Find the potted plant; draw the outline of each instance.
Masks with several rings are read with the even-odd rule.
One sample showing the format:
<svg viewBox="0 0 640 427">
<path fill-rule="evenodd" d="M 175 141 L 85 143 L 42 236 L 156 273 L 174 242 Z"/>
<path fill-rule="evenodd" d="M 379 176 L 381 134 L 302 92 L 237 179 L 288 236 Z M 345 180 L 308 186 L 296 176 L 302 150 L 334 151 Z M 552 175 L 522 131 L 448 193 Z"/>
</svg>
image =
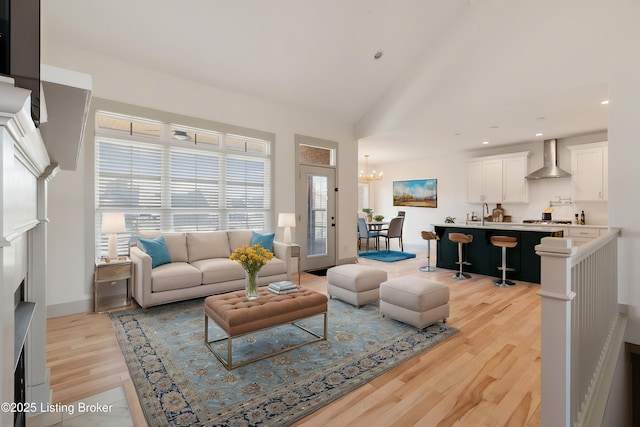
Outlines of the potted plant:
<svg viewBox="0 0 640 427">
<path fill-rule="evenodd" d="M 366 213 L 367 217 L 367 221 L 370 222 L 372 221 L 372 218 L 374 210 L 371 208 L 363 208 L 362 211 Z"/>
</svg>

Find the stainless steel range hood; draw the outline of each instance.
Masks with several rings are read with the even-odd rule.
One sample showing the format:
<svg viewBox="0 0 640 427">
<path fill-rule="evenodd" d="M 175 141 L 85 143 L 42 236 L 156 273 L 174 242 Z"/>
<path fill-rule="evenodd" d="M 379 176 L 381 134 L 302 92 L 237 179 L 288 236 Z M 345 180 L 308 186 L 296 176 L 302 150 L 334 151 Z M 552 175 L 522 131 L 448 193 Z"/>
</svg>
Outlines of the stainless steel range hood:
<svg viewBox="0 0 640 427">
<path fill-rule="evenodd" d="M 555 178 L 571 177 L 571 174 L 559 168 L 557 164 L 557 140 L 555 139 L 544 141 L 543 156 L 543 167 L 528 175 L 524 178 L 532 180 Z"/>
</svg>

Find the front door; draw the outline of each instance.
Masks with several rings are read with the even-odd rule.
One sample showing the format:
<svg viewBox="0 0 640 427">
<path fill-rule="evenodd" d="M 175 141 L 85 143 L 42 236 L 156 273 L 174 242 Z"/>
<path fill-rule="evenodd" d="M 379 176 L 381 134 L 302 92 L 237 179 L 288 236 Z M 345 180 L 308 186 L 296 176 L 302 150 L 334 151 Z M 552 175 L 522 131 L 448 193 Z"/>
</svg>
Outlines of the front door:
<svg viewBox="0 0 640 427">
<path fill-rule="evenodd" d="M 298 223 L 302 234 L 297 236 L 301 247 L 301 268 L 306 271 L 331 267 L 335 265 L 336 255 L 335 247 L 336 243 L 335 190 L 335 169 L 330 167 L 300 165 L 298 181 L 296 186 L 297 200 Z"/>
</svg>

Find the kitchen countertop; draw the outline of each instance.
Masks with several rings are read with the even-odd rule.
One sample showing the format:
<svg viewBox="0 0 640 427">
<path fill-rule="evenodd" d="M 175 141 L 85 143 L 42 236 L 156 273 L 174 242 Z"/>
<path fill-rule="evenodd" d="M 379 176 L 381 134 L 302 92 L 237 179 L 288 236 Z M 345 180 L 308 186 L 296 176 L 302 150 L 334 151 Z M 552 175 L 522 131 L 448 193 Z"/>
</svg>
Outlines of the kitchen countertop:
<svg viewBox="0 0 640 427">
<path fill-rule="evenodd" d="M 485 225 L 481 225 L 479 221 L 478 223 L 472 223 L 468 224 L 462 223 L 449 223 L 431 224 L 435 227 L 450 227 L 463 228 L 476 229 L 499 230 L 533 231 L 542 232 L 553 232 L 562 231 L 566 228 L 564 225 L 548 224 L 532 224 L 489 222 L 485 222 Z"/>
<path fill-rule="evenodd" d="M 539 231 L 557 231 L 561 229 L 572 228 L 587 228 L 608 229 L 609 225 L 584 224 L 586 225 L 574 224 L 542 224 L 528 223 L 506 222 L 486 222 L 483 227 L 479 221 L 476 222 L 462 223 L 445 223 L 431 224 L 435 226 L 455 226 L 459 227 L 482 228 L 521 230 L 525 228 L 528 229 L 539 229 Z"/>
<path fill-rule="evenodd" d="M 610 227 L 607 225 L 585 224 L 586 225 L 574 224 L 525 224 L 513 223 L 515 224 L 527 226 L 551 227 L 574 228 L 582 228 L 580 227 L 592 228 L 607 229 Z M 502 223 L 505 224 L 507 223 Z"/>
</svg>

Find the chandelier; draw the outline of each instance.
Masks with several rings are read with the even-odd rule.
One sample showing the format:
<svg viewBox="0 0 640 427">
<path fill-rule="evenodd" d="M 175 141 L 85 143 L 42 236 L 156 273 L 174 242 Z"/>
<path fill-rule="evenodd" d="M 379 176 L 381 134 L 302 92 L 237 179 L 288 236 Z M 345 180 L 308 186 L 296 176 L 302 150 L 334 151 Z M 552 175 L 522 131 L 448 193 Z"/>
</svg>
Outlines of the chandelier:
<svg viewBox="0 0 640 427">
<path fill-rule="evenodd" d="M 367 182 L 381 180 L 383 177 L 383 171 L 376 175 L 376 171 L 374 170 L 370 173 L 369 174 L 368 167 L 368 159 L 369 155 L 364 155 L 365 159 L 365 169 L 363 172 L 361 169 L 359 176 L 359 180 L 362 181 Z"/>
</svg>

